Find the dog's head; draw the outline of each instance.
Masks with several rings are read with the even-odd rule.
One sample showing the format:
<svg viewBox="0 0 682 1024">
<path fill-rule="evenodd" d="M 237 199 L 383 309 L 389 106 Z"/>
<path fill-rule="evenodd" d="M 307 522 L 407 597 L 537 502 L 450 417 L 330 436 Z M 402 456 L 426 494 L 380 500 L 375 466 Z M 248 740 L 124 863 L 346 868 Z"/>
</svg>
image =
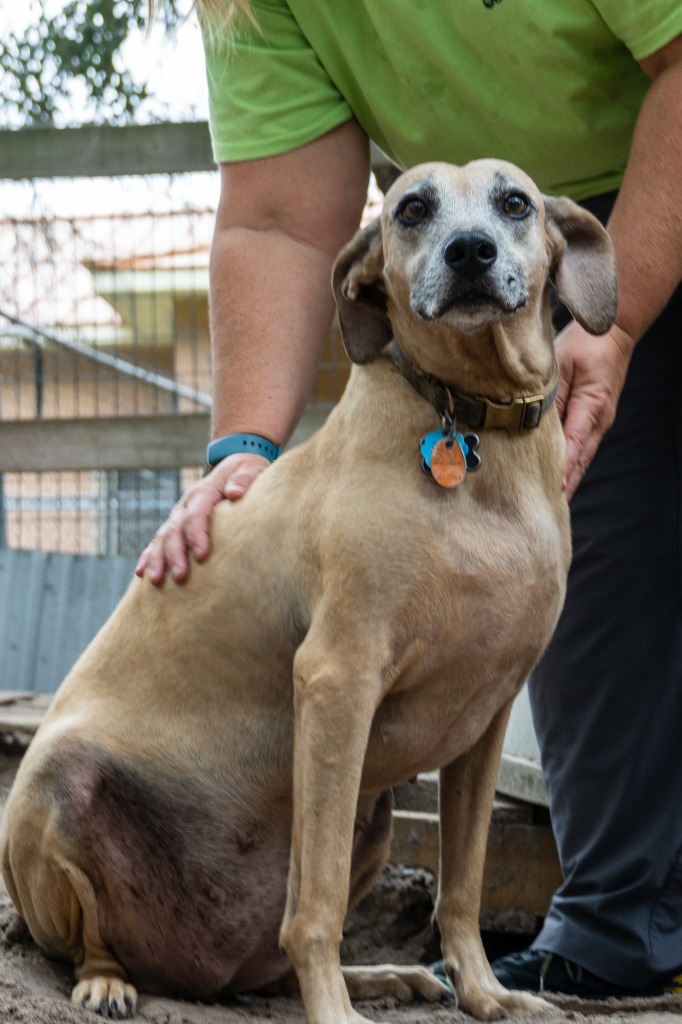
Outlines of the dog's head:
<svg viewBox="0 0 682 1024">
<path fill-rule="evenodd" d="M 432 347 L 434 333 L 444 345 L 450 336 L 476 338 L 500 324 L 497 334 L 525 346 L 551 343 L 546 285 L 552 280 L 559 298 L 589 333 L 603 334 L 615 320 L 617 300 L 615 261 L 610 238 L 596 219 L 569 199 L 544 197 L 529 177 L 516 167 L 501 161 L 479 160 L 462 167 L 438 163 L 419 165 L 398 178 L 387 194 L 381 216 L 353 238 L 338 257 L 334 271 L 334 288 L 345 346 L 354 363 L 371 362 L 394 335 L 423 368 L 447 377 L 427 352 L 426 366 L 420 349 Z M 540 353 L 520 353 L 522 363 L 537 363 Z"/>
</svg>

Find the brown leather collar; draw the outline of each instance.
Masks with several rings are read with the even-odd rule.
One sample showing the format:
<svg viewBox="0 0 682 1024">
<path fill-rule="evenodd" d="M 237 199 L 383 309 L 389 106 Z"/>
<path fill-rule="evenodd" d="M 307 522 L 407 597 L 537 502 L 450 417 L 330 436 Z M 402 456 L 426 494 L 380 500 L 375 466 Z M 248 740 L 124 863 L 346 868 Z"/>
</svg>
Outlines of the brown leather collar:
<svg viewBox="0 0 682 1024">
<path fill-rule="evenodd" d="M 545 393 L 517 397 L 505 402 L 499 401 L 480 395 L 474 395 L 458 392 L 437 378 L 423 372 L 404 355 L 397 342 L 393 339 L 388 348 L 389 355 L 395 367 L 417 392 L 431 404 L 441 417 L 450 418 L 468 425 L 474 429 L 505 429 L 511 432 L 534 429 L 539 425 L 542 415 L 555 401 L 559 380 L 559 367 L 556 363 L 549 390 Z"/>
</svg>

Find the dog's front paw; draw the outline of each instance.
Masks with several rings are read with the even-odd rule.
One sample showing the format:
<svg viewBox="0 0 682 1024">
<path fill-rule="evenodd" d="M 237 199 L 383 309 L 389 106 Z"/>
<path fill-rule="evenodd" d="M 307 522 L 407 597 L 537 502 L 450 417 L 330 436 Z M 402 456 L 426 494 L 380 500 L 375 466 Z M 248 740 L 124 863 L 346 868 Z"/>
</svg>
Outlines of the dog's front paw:
<svg viewBox="0 0 682 1024">
<path fill-rule="evenodd" d="M 546 1012 L 552 1008 L 546 1000 L 526 992 L 521 992 L 517 991 L 513 992 L 505 990 L 504 994 L 496 997 L 503 1007 L 507 1015 L 523 1015 Z"/>
<path fill-rule="evenodd" d="M 137 992 L 134 987 L 124 982 L 119 978 L 99 976 L 79 982 L 72 991 L 71 999 L 73 1003 L 110 1019 L 122 1020 L 134 1017 L 137 1001 Z"/>
<path fill-rule="evenodd" d="M 454 984 L 457 992 L 459 1008 L 467 1012 L 477 1019 L 486 1021 L 544 1012 L 550 1009 L 549 1004 L 544 1000 L 525 992 L 507 990 L 497 984 L 493 986 L 474 984 L 463 984 L 460 980 Z"/>
<path fill-rule="evenodd" d="M 510 991 L 501 984 L 492 972 L 480 941 L 477 936 L 459 944 L 460 948 L 431 966 L 431 970 L 438 976 L 449 980 L 455 992 L 459 1008 L 478 1020 L 486 1021 L 544 1012 L 550 1009 L 550 1005 L 542 999 L 523 991 Z"/>
</svg>

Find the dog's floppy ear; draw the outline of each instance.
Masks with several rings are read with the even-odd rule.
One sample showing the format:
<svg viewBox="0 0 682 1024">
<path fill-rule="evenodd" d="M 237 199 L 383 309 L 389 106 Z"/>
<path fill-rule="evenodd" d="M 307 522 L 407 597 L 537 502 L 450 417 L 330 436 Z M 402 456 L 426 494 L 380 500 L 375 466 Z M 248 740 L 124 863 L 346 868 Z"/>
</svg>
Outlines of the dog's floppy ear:
<svg viewBox="0 0 682 1024">
<path fill-rule="evenodd" d="M 615 253 L 609 236 L 596 217 L 566 197 L 544 197 L 548 236 L 555 252 L 552 278 L 558 297 L 578 322 L 591 334 L 598 335 L 606 333 L 616 319 L 618 298 Z"/>
<path fill-rule="evenodd" d="M 383 253 L 380 222 L 378 218 L 354 236 L 337 257 L 333 272 L 333 286 L 344 345 L 351 360 L 356 363 L 366 363 L 375 359 L 379 352 L 392 338 L 392 331 L 386 309 L 387 305 L 383 274 Z"/>
</svg>

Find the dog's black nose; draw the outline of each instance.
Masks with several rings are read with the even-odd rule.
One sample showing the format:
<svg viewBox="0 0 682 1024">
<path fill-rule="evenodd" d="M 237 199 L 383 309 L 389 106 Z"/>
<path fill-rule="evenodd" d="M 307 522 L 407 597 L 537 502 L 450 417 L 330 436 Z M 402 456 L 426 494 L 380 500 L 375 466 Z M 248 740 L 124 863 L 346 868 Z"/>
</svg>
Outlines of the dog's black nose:
<svg viewBox="0 0 682 1024">
<path fill-rule="evenodd" d="M 455 235 L 446 243 L 443 254 L 444 259 L 450 268 L 462 276 L 473 280 L 481 276 L 495 261 L 497 257 L 497 248 L 493 238 L 482 232 L 469 232 Z"/>
</svg>

